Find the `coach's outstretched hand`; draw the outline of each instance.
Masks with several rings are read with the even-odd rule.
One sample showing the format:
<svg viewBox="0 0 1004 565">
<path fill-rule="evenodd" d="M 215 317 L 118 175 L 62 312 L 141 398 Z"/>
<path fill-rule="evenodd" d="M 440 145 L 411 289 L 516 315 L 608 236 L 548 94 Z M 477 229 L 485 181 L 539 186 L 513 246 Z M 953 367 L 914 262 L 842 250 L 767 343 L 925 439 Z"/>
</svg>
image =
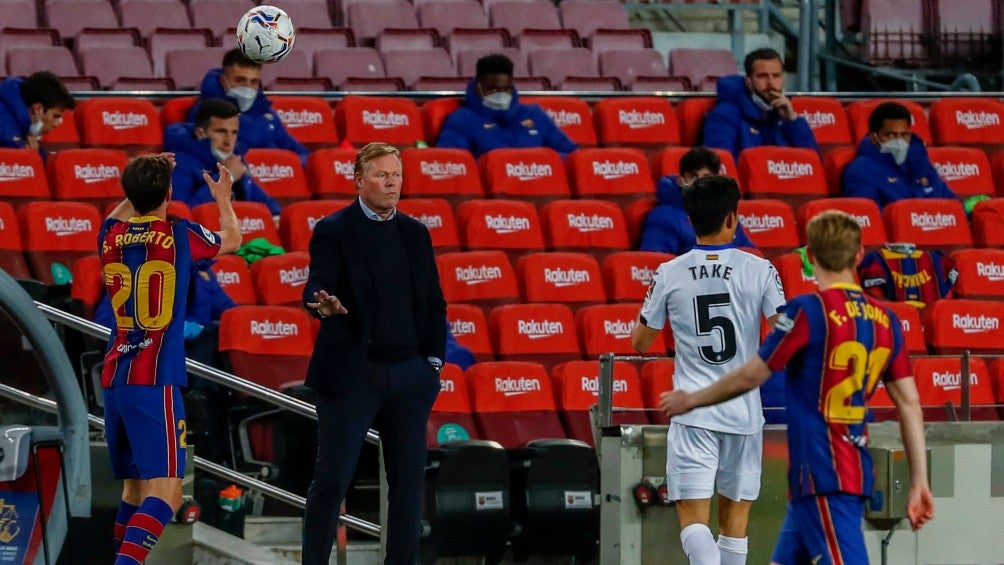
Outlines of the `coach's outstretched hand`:
<svg viewBox="0 0 1004 565">
<path fill-rule="evenodd" d="M 327 317 L 333 314 L 347 314 L 348 311 L 338 298 L 329 294 L 326 291 L 322 290 L 314 293 L 315 302 L 309 302 L 306 304 L 308 307 L 317 311 L 321 317 Z"/>
</svg>

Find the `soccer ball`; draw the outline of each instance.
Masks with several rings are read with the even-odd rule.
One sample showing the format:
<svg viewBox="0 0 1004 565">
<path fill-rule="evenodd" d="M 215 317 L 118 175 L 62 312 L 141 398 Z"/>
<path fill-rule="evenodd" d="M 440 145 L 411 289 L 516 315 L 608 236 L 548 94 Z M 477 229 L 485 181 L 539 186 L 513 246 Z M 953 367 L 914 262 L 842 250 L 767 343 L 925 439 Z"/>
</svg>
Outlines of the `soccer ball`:
<svg viewBox="0 0 1004 565">
<path fill-rule="evenodd" d="M 271 6 L 263 5 L 251 9 L 243 15 L 238 24 L 236 34 L 238 44 L 243 54 L 255 62 L 264 63 L 274 63 L 279 61 L 291 51 L 295 40 L 295 31 L 292 21 L 284 10 Z"/>
</svg>

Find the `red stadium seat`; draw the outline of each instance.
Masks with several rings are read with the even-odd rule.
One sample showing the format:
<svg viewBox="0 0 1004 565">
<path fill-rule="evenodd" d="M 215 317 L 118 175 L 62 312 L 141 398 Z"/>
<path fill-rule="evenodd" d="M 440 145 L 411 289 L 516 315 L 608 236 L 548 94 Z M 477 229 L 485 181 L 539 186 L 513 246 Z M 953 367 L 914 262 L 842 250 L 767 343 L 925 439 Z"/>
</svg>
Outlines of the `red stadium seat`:
<svg viewBox="0 0 1004 565">
<path fill-rule="evenodd" d="M 354 182 L 355 149 L 326 148 L 312 151 L 307 157 L 306 172 L 308 184 L 320 199 L 353 199 L 359 196 Z"/>
<path fill-rule="evenodd" d="M 504 148 L 490 151 L 482 155 L 477 162 L 488 194 L 494 198 L 511 198 L 531 201 L 537 204 L 571 196 L 564 164 L 560 155 L 552 149 L 546 148 Z"/>
<path fill-rule="evenodd" d="M 809 220 L 826 210 L 837 210 L 845 212 L 854 217 L 862 227 L 862 245 L 866 247 L 877 247 L 889 241 L 880 211 L 876 203 L 872 199 L 844 197 L 845 198 L 826 198 L 810 201 L 800 206 L 797 211 L 797 222 L 799 241 L 806 242 L 805 228 Z"/>
<path fill-rule="evenodd" d="M 544 366 L 533 362 L 488 362 L 477 364 L 468 369 L 466 374 L 473 412 L 482 438 L 496 441 L 508 449 L 517 448 L 537 439 L 566 437 L 557 413 L 550 379 Z"/>
<path fill-rule="evenodd" d="M 0 201 L 0 270 L 7 272 L 10 276 L 20 279 L 26 279 L 31 277 L 25 258 L 24 250 L 17 216 L 13 207 L 5 201 Z"/>
<path fill-rule="evenodd" d="M 102 222 L 97 209 L 93 204 L 77 202 L 40 202 L 25 203 L 18 211 L 18 218 L 21 229 L 21 237 L 26 253 L 27 260 L 35 279 L 46 285 L 69 284 L 71 275 L 70 268 L 75 260 L 96 252 L 98 232 Z"/>
<path fill-rule="evenodd" d="M 601 198 L 625 203 L 655 195 L 655 188 L 649 168 L 648 161 L 643 152 L 636 148 L 587 148 L 574 151 L 567 156 L 567 166 L 569 179 L 574 194 L 581 198 Z"/>
<path fill-rule="evenodd" d="M 646 408 L 653 409 L 649 414 L 653 424 L 664 425 L 668 424 L 669 420 L 665 415 L 658 411 L 661 393 L 673 390 L 673 377 L 675 366 L 673 359 L 659 359 L 646 362 L 641 368 L 641 380 L 644 404 Z"/>
<path fill-rule="evenodd" d="M 260 202 L 240 201 L 233 201 L 233 206 L 240 224 L 244 243 L 260 237 L 267 239 L 269 243 L 278 246 L 282 243 L 272 215 L 266 205 Z M 219 207 L 215 202 L 199 204 L 191 209 L 194 221 L 215 232 L 220 230 Z"/>
<path fill-rule="evenodd" d="M 931 131 L 926 115 L 922 106 L 913 100 L 878 98 L 872 98 L 852 103 L 846 107 L 847 115 L 851 125 L 852 137 L 855 143 L 860 142 L 868 133 L 868 119 L 872 111 L 880 104 L 884 102 L 893 101 L 901 104 L 909 110 L 913 119 L 911 131 L 927 143 L 932 142 Z"/>
<path fill-rule="evenodd" d="M 336 107 L 335 120 L 340 138 L 346 139 L 351 143 L 358 146 L 375 141 L 380 141 L 399 146 L 410 146 L 424 137 L 418 108 L 414 101 L 403 98 L 383 98 L 351 95 L 345 97 Z"/>
<path fill-rule="evenodd" d="M 927 306 L 924 311 L 925 336 L 932 351 L 938 354 L 955 354 L 967 349 L 974 354 L 1000 354 L 1004 349 L 1004 302 L 963 299 L 944 299 Z"/>
<path fill-rule="evenodd" d="M 96 307 L 106 292 L 100 257 L 96 254 L 81 257 L 72 263 L 71 270 L 73 280 L 71 284 L 70 295 L 74 302 L 80 309 L 80 315 L 89 320 L 93 319 Z"/>
<path fill-rule="evenodd" d="M 605 98 L 596 103 L 593 114 L 596 129 L 601 145 L 608 146 L 632 146 L 653 149 L 660 149 L 667 145 L 680 145 L 680 131 L 674 111 L 668 100 L 656 97 L 626 97 L 624 98 Z"/>
<path fill-rule="evenodd" d="M 624 303 L 622 304 L 600 304 L 583 308 L 576 313 L 576 322 L 580 345 L 587 358 L 594 359 L 605 353 L 614 353 L 620 355 L 637 355 L 631 344 L 631 331 L 637 321 L 641 303 Z M 658 334 L 651 347 L 644 354 L 664 356 L 667 351 L 666 335 L 671 332 L 665 331 Z"/>
<path fill-rule="evenodd" d="M 311 195 L 300 156 L 291 150 L 279 149 L 252 148 L 248 150 L 245 156 L 248 171 L 265 192 L 280 203 L 284 204 L 309 199 Z"/>
<path fill-rule="evenodd" d="M 437 140 L 443 124 L 447 117 L 451 113 L 462 105 L 462 99 L 454 97 L 445 97 L 427 101 L 421 105 L 420 112 L 425 139 L 431 146 Z"/>
<path fill-rule="evenodd" d="M 795 296 L 818 291 L 818 286 L 815 277 L 806 276 L 803 269 L 801 255 L 794 253 L 784 253 L 773 258 L 772 262 L 777 270 L 784 290 L 785 296 L 789 300 Z"/>
<path fill-rule="evenodd" d="M 478 166 L 471 153 L 462 149 L 440 148 L 409 148 L 402 152 L 403 173 L 405 181 L 405 193 L 410 196 L 442 198 L 454 203 L 477 198 L 484 198 L 485 194 L 478 170 Z"/>
<path fill-rule="evenodd" d="M 467 249 L 499 249 L 505 251 L 512 257 L 517 257 L 523 253 L 531 251 L 542 251 L 544 247 L 544 239 L 541 221 L 533 204 L 525 201 L 509 200 L 472 200 L 458 204 L 456 211 L 462 245 Z"/>
<path fill-rule="evenodd" d="M 599 266 L 591 255 L 580 253 L 540 252 L 523 255 L 516 263 L 516 272 L 521 294 L 524 302 L 538 302 L 564 303 L 574 308 L 587 305 L 607 302 Z"/>
<path fill-rule="evenodd" d="M 473 418 L 466 377 L 460 367 L 454 364 L 446 363 L 440 373 L 440 391 L 430 413 L 426 428 L 427 446 L 435 446 L 449 441 L 463 439 L 479 439 L 479 435 Z"/>
<path fill-rule="evenodd" d="M 740 155 L 738 166 L 740 178 L 750 198 L 780 198 L 795 206 L 811 200 L 830 196 L 819 155 L 815 150 L 789 147 L 757 147 L 744 150 Z"/>
<path fill-rule="evenodd" d="M 76 116 L 81 132 L 82 142 L 85 146 L 119 148 L 131 154 L 159 151 L 163 143 L 158 111 L 151 101 L 134 98 L 116 98 L 90 98 L 77 104 Z"/>
<path fill-rule="evenodd" d="M 166 128 L 170 124 L 187 121 L 187 116 L 189 112 L 198 100 L 198 96 L 184 96 L 169 99 L 165 101 L 160 110 L 160 120 L 162 127 Z"/>
<path fill-rule="evenodd" d="M 910 354 L 927 354 L 927 347 L 921 313 L 921 309 L 906 302 L 898 302 L 888 301 L 881 304 L 898 316 L 907 348 Z"/>
<path fill-rule="evenodd" d="M 444 198 L 407 198 L 400 201 L 396 209 L 422 222 L 429 230 L 433 245 L 437 253 L 455 251 L 459 250 L 459 239 L 457 227 L 451 206 Z"/>
<path fill-rule="evenodd" d="M 952 288 L 953 296 L 983 300 L 1004 300 L 1004 249 L 963 249 L 952 253 L 951 258 L 958 273 L 958 277 Z"/>
<path fill-rule="evenodd" d="M 823 147 L 852 144 L 855 140 L 851 139 L 850 126 L 843 106 L 838 99 L 831 97 L 819 97 L 797 96 L 792 98 L 792 104 L 796 112 L 807 120 L 818 144 Z"/>
<path fill-rule="evenodd" d="M 995 98 L 946 98 L 935 101 L 930 107 L 930 124 L 934 138 L 933 142 L 939 145 L 955 145 L 984 146 L 990 148 L 996 148 L 1004 145 L 1004 103 Z"/>
<path fill-rule="evenodd" d="M 223 312 L 220 321 L 219 350 L 226 353 L 236 375 L 261 385 L 280 391 L 293 385 L 302 384 L 306 374 L 314 344 L 313 330 L 310 316 L 304 309 L 284 306 L 239 306 Z"/>
<path fill-rule="evenodd" d="M 633 201 L 623 207 L 625 219 L 627 224 L 630 248 L 635 248 L 639 246 L 642 232 L 647 217 L 657 204 L 657 198 L 654 196 Z"/>
<path fill-rule="evenodd" d="M 677 111 L 680 133 L 680 145 L 688 147 L 698 145 L 703 136 L 703 123 L 705 114 L 715 106 L 716 97 L 686 98 L 677 105 Z"/>
<path fill-rule="evenodd" d="M 604 281 L 608 299 L 612 302 L 639 302 L 643 300 L 651 283 L 652 278 L 659 265 L 673 258 L 672 254 L 644 251 L 624 251 L 611 254 L 604 258 L 601 264 L 601 270 Z"/>
<path fill-rule="evenodd" d="M 575 321 L 571 310 L 568 306 L 560 304 L 512 304 L 495 307 L 489 314 L 489 327 L 497 357 L 502 360 L 526 361 L 531 360 L 550 366 L 563 362 L 582 359 L 576 336 Z"/>
<path fill-rule="evenodd" d="M 960 358 L 916 357 L 910 361 L 920 397 L 925 421 L 938 421 L 955 420 L 948 415 L 950 410 L 957 415 L 961 404 L 962 367 Z M 972 407 L 972 420 L 999 420 L 995 406 L 994 397 L 989 373 L 985 362 L 980 357 L 970 357 L 969 364 L 970 403 Z M 950 402 L 954 410 L 947 407 Z"/>
<path fill-rule="evenodd" d="M 972 240 L 965 212 L 961 203 L 953 199 L 904 199 L 887 205 L 883 211 L 883 218 L 891 241 L 916 243 L 918 247 L 928 249 L 938 249 L 945 250 L 972 246 Z"/>
<path fill-rule="evenodd" d="M 995 184 L 997 186 L 996 197 L 1004 196 L 1004 152 L 996 152 L 991 157 L 991 169 Z"/>
<path fill-rule="evenodd" d="M 0 148 L 0 200 L 12 205 L 18 205 L 33 201 L 51 199 L 45 168 L 40 154 L 37 150 L 28 149 Z"/>
<path fill-rule="evenodd" d="M 284 249 L 291 251 L 307 251 L 314 227 L 317 222 L 347 205 L 347 201 L 323 200 L 294 202 L 283 207 L 280 216 L 279 233 Z"/>
<path fill-rule="evenodd" d="M 447 319 L 450 331 L 459 344 L 469 349 L 474 356 L 476 362 L 494 361 L 494 356 L 486 318 L 481 308 L 473 304 L 449 303 L 447 307 Z"/>
<path fill-rule="evenodd" d="M 857 146 L 842 146 L 835 147 L 826 152 L 823 161 L 824 171 L 829 192 L 834 195 L 840 194 L 844 193 L 842 176 L 845 168 L 855 157 L 857 150 Z"/>
<path fill-rule="evenodd" d="M 983 247 L 1004 246 L 1004 198 L 994 198 L 978 203 L 974 208 L 971 215 L 973 241 L 976 246 Z"/>
<path fill-rule="evenodd" d="M 252 263 L 250 270 L 257 297 L 258 304 L 267 305 L 277 305 L 298 306 L 302 305 L 302 292 L 308 278 L 310 258 L 307 252 L 300 251 L 265 257 Z"/>
<path fill-rule="evenodd" d="M 984 150 L 972 147 L 930 147 L 928 150 L 931 161 L 938 173 L 955 193 L 962 198 L 980 194 L 994 197 L 996 193 L 990 163 Z"/>
<path fill-rule="evenodd" d="M 738 208 L 739 220 L 748 236 L 768 258 L 781 254 L 786 253 L 799 246 L 799 240 L 794 215 L 790 205 L 781 200 L 765 199 L 763 200 L 740 200 Z"/>
<path fill-rule="evenodd" d="M 124 197 L 120 183 L 121 174 L 128 162 L 128 156 L 121 151 L 113 149 L 68 149 L 50 155 L 47 164 L 47 173 L 53 188 L 53 192 L 57 200 L 84 200 L 102 206 L 108 203 L 121 201 Z"/>
<path fill-rule="evenodd" d="M 476 304 L 485 308 L 517 302 L 519 298 L 518 284 L 515 273 L 509 260 L 503 252 L 495 250 L 446 253 L 438 254 L 437 263 L 444 295 L 448 303 L 462 302 Z"/>
<path fill-rule="evenodd" d="M 232 300 L 240 305 L 252 305 L 256 303 L 256 298 L 251 276 L 246 261 L 239 255 L 227 254 L 218 256 L 212 268 L 220 285 Z"/>
<path fill-rule="evenodd" d="M 679 160 L 691 147 L 668 147 L 654 155 L 651 160 L 653 177 L 657 180 L 666 175 L 679 175 Z M 738 169 L 730 151 L 716 148 L 711 148 L 720 159 L 722 164 L 722 171 L 712 171 L 717 174 L 728 176 L 738 181 Z"/>
<path fill-rule="evenodd" d="M 578 251 L 590 253 L 600 259 L 613 252 L 627 250 L 629 245 L 628 235 L 623 214 L 616 204 L 601 200 L 557 200 L 544 205 L 541 211 L 541 218 L 550 248 L 556 251 Z"/>
<path fill-rule="evenodd" d="M 335 144 L 338 140 L 334 125 L 334 119 L 331 107 L 325 99 L 312 96 L 276 96 L 271 98 L 272 105 L 281 122 L 293 137 L 298 141 L 312 148 L 322 147 Z"/>
<path fill-rule="evenodd" d="M 595 446 L 594 431 L 589 412 L 590 408 L 598 403 L 599 383 L 599 362 L 595 361 L 574 361 L 561 364 L 552 369 L 552 381 L 558 412 L 568 437 Z M 617 408 L 628 408 L 636 412 L 613 412 L 612 420 L 613 425 L 632 424 L 649 424 L 648 418 L 645 413 L 639 376 L 634 366 L 628 363 L 619 362 L 614 364 L 612 405 Z"/>
<path fill-rule="evenodd" d="M 990 362 L 989 368 L 995 404 L 997 405 L 998 415 L 1004 420 L 1004 360 L 999 358 Z"/>
<path fill-rule="evenodd" d="M 579 97 L 571 96 L 529 96 L 520 98 L 522 103 L 529 104 L 537 104 L 545 111 L 556 125 L 574 142 L 580 147 L 591 147 L 597 145 L 597 138 L 593 123 L 592 112 L 587 102 Z"/>
</svg>

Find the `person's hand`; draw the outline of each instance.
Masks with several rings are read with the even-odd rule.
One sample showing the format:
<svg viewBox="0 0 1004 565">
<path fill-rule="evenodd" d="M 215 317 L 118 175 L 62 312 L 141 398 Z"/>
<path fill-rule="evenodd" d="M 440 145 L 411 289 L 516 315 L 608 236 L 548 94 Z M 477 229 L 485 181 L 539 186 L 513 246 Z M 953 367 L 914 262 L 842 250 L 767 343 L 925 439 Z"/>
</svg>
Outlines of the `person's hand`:
<svg viewBox="0 0 1004 565">
<path fill-rule="evenodd" d="M 314 293 L 315 302 L 308 302 L 307 306 L 312 309 L 316 310 L 323 317 L 327 317 L 336 314 L 347 314 L 348 311 L 336 296 L 328 294 L 326 291 L 322 290 Z"/>
<path fill-rule="evenodd" d="M 782 92 L 776 92 L 775 96 L 770 102 L 773 108 L 777 110 L 782 118 L 789 121 L 797 118 L 798 116 L 793 107 L 791 100 Z"/>
<path fill-rule="evenodd" d="M 233 177 L 229 170 L 221 163 L 217 163 L 217 167 L 219 174 L 219 180 L 214 181 L 208 171 L 203 171 L 203 176 L 215 201 L 230 201 L 232 194 L 232 189 Z"/>
<path fill-rule="evenodd" d="M 34 150 L 38 150 L 39 146 L 39 140 L 38 136 L 29 134 L 25 136 L 24 145 L 25 148 Z"/>
<path fill-rule="evenodd" d="M 926 485 L 915 487 L 911 485 L 907 506 L 907 515 L 913 531 L 917 531 L 921 529 L 926 522 L 934 518 L 934 501 L 930 488 Z"/>
<path fill-rule="evenodd" d="M 241 158 L 236 155 L 232 155 L 222 161 L 222 163 L 232 175 L 234 181 L 239 181 L 247 172 L 247 167 Z"/>
<path fill-rule="evenodd" d="M 692 409 L 690 393 L 680 390 L 674 390 L 661 393 L 659 407 L 661 412 L 670 417 L 690 411 Z"/>
<path fill-rule="evenodd" d="M 165 158 L 170 162 L 172 169 L 176 166 L 176 160 L 174 152 L 163 152 L 158 155 Z"/>
</svg>

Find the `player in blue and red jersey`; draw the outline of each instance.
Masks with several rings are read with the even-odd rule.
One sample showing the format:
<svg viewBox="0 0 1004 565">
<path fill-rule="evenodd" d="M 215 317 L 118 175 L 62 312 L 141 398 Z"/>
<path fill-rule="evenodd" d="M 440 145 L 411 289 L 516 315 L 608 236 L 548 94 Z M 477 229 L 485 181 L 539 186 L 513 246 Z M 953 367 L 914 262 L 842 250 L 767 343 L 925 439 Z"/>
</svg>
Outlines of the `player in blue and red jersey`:
<svg viewBox="0 0 1004 565">
<path fill-rule="evenodd" d="M 167 222 L 166 211 L 170 199 L 173 154 L 139 156 L 126 166 L 120 179 L 127 198 L 112 211 L 100 230 L 98 241 L 105 285 L 110 296 L 116 324 L 110 338 L 102 374 L 106 435 L 114 474 L 124 481 L 122 499 L 115 526 L 118 565 L 142 563 L 181 503 L 181 481 L 185 471 L 186 427 L 180 390 L 187 382 L 183 333 L 185 306 L 193 262 L 236 250 L 242 240 L 239 224 L 231 203 L 232 178 L 224 166 L 218 165 L 220 180 L 214 182 L 208 173 L 204 174 L 220 210 L 221 231 L 217 233 L 186 220 Z"/>
<path fill-rule="evenodd" d="M 781 565 L 808 563 L 823 565 L 868 563 L 861 523 L 866 501 L 871 495 L 875 475 L 867 447 L 866 404 L 881 377 L 899 412 L 901 433 L 908 460 L 911 481 L 906 513 L 915 531 L 934 516 L 934 504 L 927 478 L 924 430 L 918 394 L 910 371 L 899 320 L 879 302 L 867 296 L 854 281 L 854 267 L 863 255 L 859 225 L 849 214 L 830 210 L 811 220 L 807 226 L 808 252 L 820 289 L 817 293 L 798 296 L 787 304 L 757 355 L 709 387 L 694 392 L 674 391 L 662 395 L 660 408 L 670 416 L 730 399 L 765 382 L 774 370 L 787 368 L 786 399 L 790 423 L 788 430 L 790 503 L 771 562 Z"/>
</svg>

